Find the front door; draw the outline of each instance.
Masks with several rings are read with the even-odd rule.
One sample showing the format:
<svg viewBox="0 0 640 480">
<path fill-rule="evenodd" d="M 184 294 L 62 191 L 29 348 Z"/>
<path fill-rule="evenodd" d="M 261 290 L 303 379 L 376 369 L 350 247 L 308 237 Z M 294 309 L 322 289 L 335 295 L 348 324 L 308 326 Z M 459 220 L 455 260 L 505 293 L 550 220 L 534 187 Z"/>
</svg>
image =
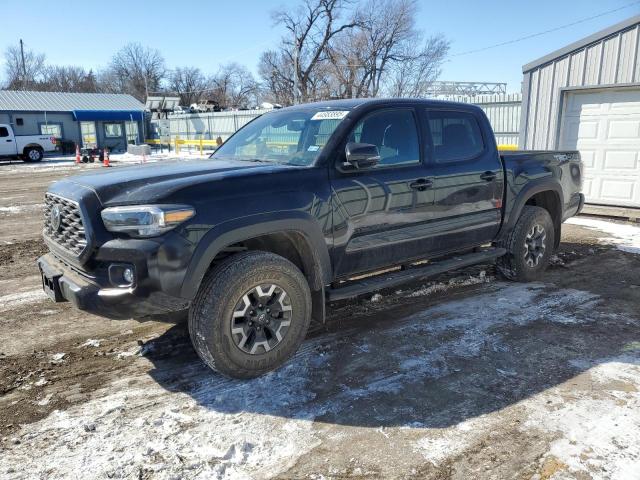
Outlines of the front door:
<svg viewBox="0 0 640 480">
<path fill-rule="evenodd" d="M 498 232 L 501 222 L 501 212 L 504 184 L 504 174 L 493 136 L 484 119 L 479 118 L 477 112 L 451 109 L 428 109 L 427 115 L 430 144 L 429 169 L 433 176 L 434 212 L 432 225 L 434 253 L 445 253 L 483 244 L 491 241 Z M 484 132 L 481 125 L 487 125 Z"/>
<path fill-rule="evenodd" d="M 8 156 L 16 154 L 16 148 L 15 140 L 8 127 L 6 126 L 0 126 L 0 156 Z"/>
<path fill-rule="evenodd" d="M 403 262 L 412 258 L 423 256 L 425 252 L 421 230 L 433 204 L 433 192 L 430 187 L 432 180 L 424 164 L 416 113 L 413 108 L 397 108 L 374 111 L 356 124 L 347 141 L 377 145 L 380 155 L 379 164 L 369 168 L 345 170 L 339 167 L 345 159 L 342 152 L 336 168 L 332 167 L 332 199 L 334 211 L 334 243 L 333 256 L 334 270 L 337 276 L 345 276 Z"/>
</svg>

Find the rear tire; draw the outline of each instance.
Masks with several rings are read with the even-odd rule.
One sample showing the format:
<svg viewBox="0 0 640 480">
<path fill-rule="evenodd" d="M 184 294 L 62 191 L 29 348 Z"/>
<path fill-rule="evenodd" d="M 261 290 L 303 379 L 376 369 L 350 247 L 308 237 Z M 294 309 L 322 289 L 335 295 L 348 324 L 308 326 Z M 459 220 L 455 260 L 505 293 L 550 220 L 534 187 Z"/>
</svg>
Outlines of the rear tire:
<svg viewBox="0 0 640 480">
<path fill-rule="evenodd" d="M 513 229 L 505 241 L 499 245 L 507 249 L 507 254 L 497 260 L 497 269 L 506 279 L 522 282 L 528 282 L 538 280 L 546 270 L 555 245 L 555 235 L 554 224 L 548 211 L 540 207 L 526 205 L 523 209 Z"/>
<path fill-rule="evenodd" d="M 189 313 L 189 333 L 196 352 L 209 367 L 224 375 L 235 378 L 254 378 L 279 367 L 296 352 L 306 335 L 311 317 L 311 296 L 308 284 L 302 272 L 290 261 L 273 253 L 258 251 L 248 251 L 228 257 L 206 274 Z"/>
<path fill-rule="evenodd" d="M 23 161 L 30 163 L 40 162 L 43 158 L 43 151 L 38 148 L 29 148 L 25 150 L 23 156 Z"/>
</svg>

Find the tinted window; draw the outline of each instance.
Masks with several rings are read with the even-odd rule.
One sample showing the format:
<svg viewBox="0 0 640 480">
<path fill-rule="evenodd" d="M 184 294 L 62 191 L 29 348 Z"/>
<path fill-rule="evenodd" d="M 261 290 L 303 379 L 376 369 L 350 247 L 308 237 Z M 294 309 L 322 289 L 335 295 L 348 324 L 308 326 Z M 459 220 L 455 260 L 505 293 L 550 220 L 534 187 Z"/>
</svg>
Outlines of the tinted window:
<svg viewBox="0 0 640 480">
<path fill-rule="evenodd" d="M 472 158 L 484 151 L 484 143 L 479 125 L 475 116 L 470 113 L 450 111 L 429 111 L 429 124 L 433 149 L 433 155 L 436 163 L 447 163 Z"/>
<path fill-rule="evenodd" d="M 377 145 L 381 159 L 376 167 L 385 166 L 418 163 L 420 158 L 418 136 L 416 125 L 412 111 L 408 110 L 388 110 L 374 113 L 367 116 L 357 124 L 350 136 L 349 141 Z"/>
<path fill-rule="evenodd" d="M 9 136 L 8 129 L 5 127 L 0 127 L 0 137 L 7 137 Z"/>
</svg>

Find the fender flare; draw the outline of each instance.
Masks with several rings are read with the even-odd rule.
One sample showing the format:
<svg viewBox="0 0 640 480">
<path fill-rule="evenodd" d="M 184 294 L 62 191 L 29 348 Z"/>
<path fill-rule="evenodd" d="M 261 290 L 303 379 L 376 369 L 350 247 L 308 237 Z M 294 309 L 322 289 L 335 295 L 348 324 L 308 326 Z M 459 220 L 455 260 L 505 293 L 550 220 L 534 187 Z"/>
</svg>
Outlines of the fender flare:
<svg viewBox="0 0 640 480">
<path fill-rule="evenodd" d="M 564 208 L 564 198 L 561 184 L 556 179 L 546 178 L 532 182 L 527 185 L 516 195 L 512 201 L 513 205 L 508 214 L 505 218 L 501 236 L 503 238 L 513 229 L 527 201 L 536 194 L 547 191 L 552 191 L 558 196 L 559 206 L 559 214 L 560 224 L 562 221 L 562 215 Z"/>
<path fill-rule="evenodd" d="M 332 274 L 331 263 L 328 250 L 324 240 L 324 236 L 316 220 L 304 212 L 295 212 L 287 211 L 248 216 L 222 223 L 209 230 L 199 242 L 189 264 L 181 290 L 181 297 L 192 300 L 195 296 L 206 273 L 216 255 L 223 249 L 229 245 L 260 236 L 275 233 L 292 232 L 301 234 L 305 239 L 313 256 L 314 272 L 311 274 L 318 277 L 322 284 L 316 287 L 320 288 L 331 282 Z"/>
</svg>

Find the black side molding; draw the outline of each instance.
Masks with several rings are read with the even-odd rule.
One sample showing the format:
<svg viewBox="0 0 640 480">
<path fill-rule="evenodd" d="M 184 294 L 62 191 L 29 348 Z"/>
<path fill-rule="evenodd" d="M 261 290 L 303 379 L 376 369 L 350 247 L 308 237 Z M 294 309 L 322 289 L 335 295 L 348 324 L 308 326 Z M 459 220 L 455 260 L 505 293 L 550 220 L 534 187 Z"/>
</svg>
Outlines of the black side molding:
<svg viewBox="0 0 640 480">
<path fill-rule="evenodd" d="M 345 282 L 344 286 L 328 289 L 326 293 L 327 301 L 334 301 L 351 299 L 364 294 L 379 290 L 395 287 L 404 283 L 423 279 L 453 270 L 493 260 L 507 253 L 505 248 L 492 247 L 480 251 L 456 256 L 423 266 L 390 272 L 354 281 Z"/>
</svg>

